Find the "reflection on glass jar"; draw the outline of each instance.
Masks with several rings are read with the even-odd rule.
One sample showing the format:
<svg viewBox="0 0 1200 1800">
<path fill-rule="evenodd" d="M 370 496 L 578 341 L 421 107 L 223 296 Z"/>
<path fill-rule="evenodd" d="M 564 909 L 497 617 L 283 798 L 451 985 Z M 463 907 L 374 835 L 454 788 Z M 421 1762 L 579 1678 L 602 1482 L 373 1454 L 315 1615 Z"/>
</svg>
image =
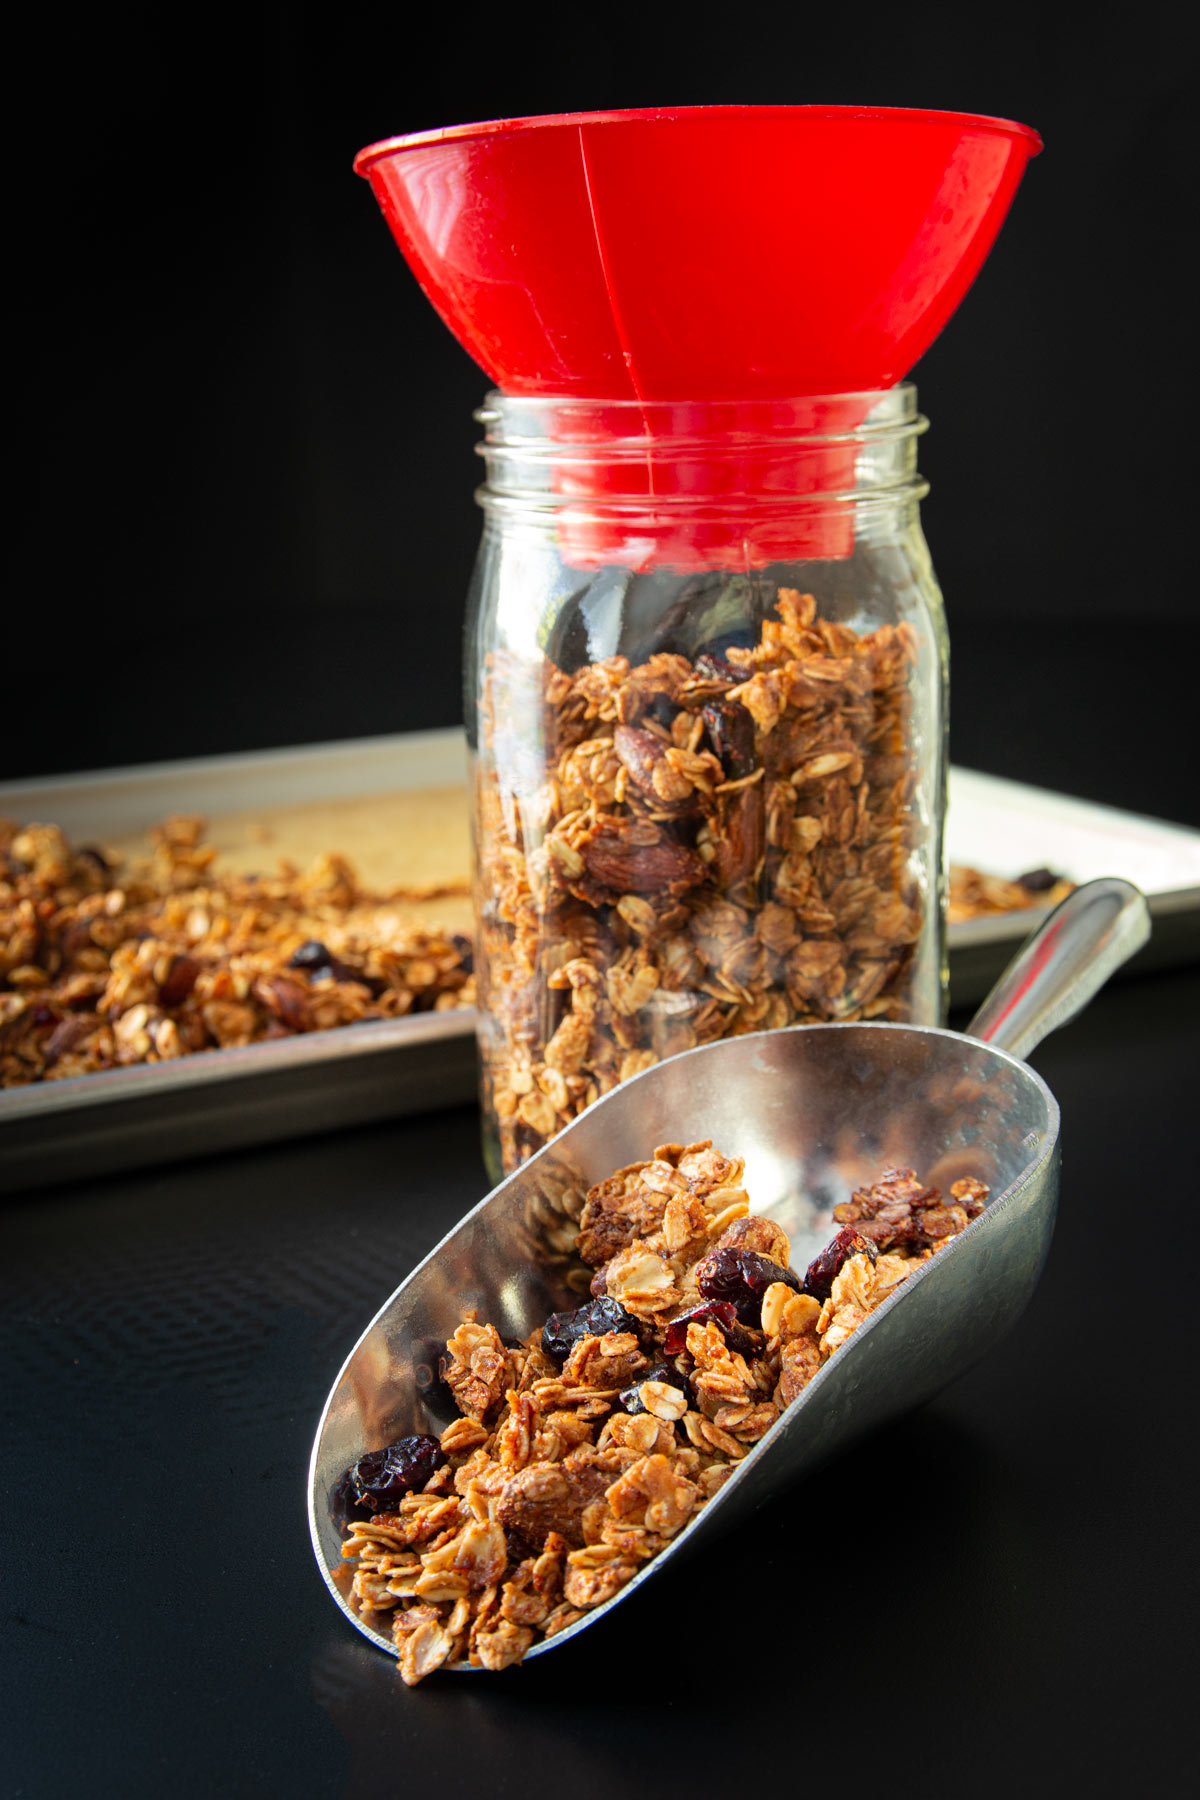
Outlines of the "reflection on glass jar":
<svg viewBox="0 0 1200 1800">
<path fill-rule="evenodd" d="M 909 384 L 884 392 L 767 403 L 641 403 L 490 397 L 484 409 L 485 521 L 468 625 L 467 724 L 473 758 L 479 998 L 485 1132 L 493 1174 L 513 1169 L 598 1096 L 661 1059 L 720 1037 L 793 1024 L 866 1018 L 940 1023 L 944 994 L 942 827 L 944 809 L 946 640 L 941 601 L 920 527 L 915 390 Z"/>
</svg>

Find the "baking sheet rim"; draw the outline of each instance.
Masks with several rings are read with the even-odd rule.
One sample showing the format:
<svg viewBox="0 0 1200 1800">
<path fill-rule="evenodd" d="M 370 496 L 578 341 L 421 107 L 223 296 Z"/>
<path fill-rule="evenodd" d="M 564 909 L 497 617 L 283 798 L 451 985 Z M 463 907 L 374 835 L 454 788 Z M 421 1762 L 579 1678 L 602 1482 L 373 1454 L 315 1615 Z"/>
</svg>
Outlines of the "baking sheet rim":
<svg viewBox="0 0 1200 1800">
<path fill-rule="evenodd" d="M 237 1047 L 202 1052 L 164 1062 L 106 1070 L 6 1090 L 0 1094 L 0 1120 L 55 1115 L 75 1108 L 179 1092 L 197 1085 L 290 1070 L 334 1059 L 368 1055 L 474 1034 L 478 1015 L 473 1006 L 393 1019 L 374 1019 L 331 1029 Z M 957 950 L 1024 940 L 1050 909 L 1032 908 L 950 924 L 947 934 L 948 956 Z M 1164 891 L 1148 897 L 1152 917 L 1200 909 L 1200 887 Z"/>
<path fill-rule="evenodd" d="M 327 1061 L 402 1049 L 474 1033 L 477 1014 L 473 1006 L 393 1019 L 376 1019 L 295 1036 L 200 1052 L 162 1062 L 95 1071 L 54 1081 L 32 1083 L 0 1092 L 0 1127 L 7 1118 L 30 1118 L 100 1104 L 168 1094 L 199 1085 L 292 1070 Z"/>
</svg>

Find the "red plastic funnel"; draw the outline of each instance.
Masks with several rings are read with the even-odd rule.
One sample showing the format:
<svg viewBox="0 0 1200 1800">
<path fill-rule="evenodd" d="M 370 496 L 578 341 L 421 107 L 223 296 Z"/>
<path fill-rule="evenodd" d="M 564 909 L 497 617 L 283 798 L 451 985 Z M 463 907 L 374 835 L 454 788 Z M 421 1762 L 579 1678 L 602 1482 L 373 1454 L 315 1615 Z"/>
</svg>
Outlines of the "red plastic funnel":
<svg viewBox="0 0 1200 1800">
<path fill-rule="evenodd" d="M 954 312 L 992 244 L 1029 158 L 1042 147 L 1036 132 L 1010 121 L 958 113 L 879 108 L 714 106 L 544 116 L 453 127 L 389 140 L 361 151 L 354 167 L 369 180 L 396 239 L 435 308 L 496 385 L 511 394 L 571 394 L 647 400 L 777 398 L 887 388 L 905 375 Z"/>
</svg>

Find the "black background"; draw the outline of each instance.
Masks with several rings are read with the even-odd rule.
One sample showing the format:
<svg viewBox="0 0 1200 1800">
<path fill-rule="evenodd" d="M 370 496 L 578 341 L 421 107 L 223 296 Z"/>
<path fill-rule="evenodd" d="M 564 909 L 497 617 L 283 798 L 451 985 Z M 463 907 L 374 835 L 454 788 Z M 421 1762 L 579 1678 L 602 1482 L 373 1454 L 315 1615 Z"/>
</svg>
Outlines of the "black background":
<svg viewBox="0 0 1200 1800">
<path fill-rule="evenodd" d="M 486 383 L 419 294 L 350 160 L 372 139 L 474 117 L 637 104 L 836 101 L 990 111 L 1034 125 L 1046 139 L 976 287 L 914 373 L 927 414 L 925 526 L 947 601 L 953 644 L 952 750 L 958 761 L 1200 824 L 1196 760 L 1190 258 L 1196 65 L 1178 39 L 1179 9 L 796 8 L 746 3 L 720 11 L 646 5 L 415 14 L 398 7 L 125 8 L 8 24 L 10 395 L 0 775 L 22 776 L 455 723 L 462 602 L 477 535 L 473 411 Z M 408 1695 L 331 1606 L 311 1563 L 301 1501 L 307 1445 L 335 1369 L 385 1292 L 485 1188 L 471 1108 L 7 1200 L 0 1266 L 0 1481 L 5 1595 L 0 1794 L 29 1797 L 509 1794 L 548 1800 L 878 1789 L 920 1800 L 1182 1794 L 1195 1765 L 1194 1090 L 1200 986 L 1188 969 L 1119 982 L 1035 1055 L 1066 1121 L 1061 1219 L 1044 1279 L 1016 1336 L 928 1408 L 884 1431 L 763 1512 L 760 1527 L 638 1622 L 636 1655 L 615 1617 L 567 1654 L 487 1683 L 444 1681 Z"/>
<path fill-rule="evenodd" d="M 753 1 L 721 12 L 655 5 L 458 10 L 252 6 L 188 16 L 139 5 L 21 28 L 10 87 L 18 138 L 9 232 L 21 245 L 10 346 L 21 479 L 11 490 L 3 774 L 15 776 L 381 733 L 457 722 L 462 604 L 478 534 L 474 410 L 487 384 L 418 291 L 351 159 L 360 146 L 387 135 L 474 118 L 622 105 L 815 101 L 916 105 L 996 113 L 1034 125 L 1046 139 L 975 288 L 914 373 L 931 426 L 921 463 L 932 484 L 923 519 L 947 603 L 954 649 L 952 752 L 957 760 L 1084 794 L 1187 820 L 1200 816 L 1176 727 L 1190 712 L 1199 653 L 1192 562 L 1190 296 L 1182 271 L 1194 193 L 1191 111 L 1197 61 L 1179 42 L 1177 7 L 989 13 L 953 6 L 782 10 Z M 730 275 L 769 279 L 769 244 Z"/>
</svg>

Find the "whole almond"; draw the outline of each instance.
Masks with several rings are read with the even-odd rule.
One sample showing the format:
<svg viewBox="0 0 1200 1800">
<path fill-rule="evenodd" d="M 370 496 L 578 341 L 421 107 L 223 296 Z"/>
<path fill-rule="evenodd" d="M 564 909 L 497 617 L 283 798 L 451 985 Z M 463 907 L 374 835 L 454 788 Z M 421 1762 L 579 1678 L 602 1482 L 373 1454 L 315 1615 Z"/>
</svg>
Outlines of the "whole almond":
<svg viewBox="0 0 1200 1800">
<path fill-rule="evenodd" d="M 643 821 L 633 831 L 618 824 L 603 824 L 582 848 L 587 871 L 594 881 L 617 893 L 649 893 L 690 888 L 704 879 L 706 869 L 700 858 L 685 846 L 655 829 L 652 838 Z"/>
<path fill-rule="evenodd" d="M 613 735 L 613 747 L 633 782 L 643 794 L 662 805 L 672 806 L 690 800 L 694 793 L 693 784 L 674 767 L 666 755 L 667 747 L 653 732 L 637 727 L 622 724 L 617 726 Z"/>
</svg>

